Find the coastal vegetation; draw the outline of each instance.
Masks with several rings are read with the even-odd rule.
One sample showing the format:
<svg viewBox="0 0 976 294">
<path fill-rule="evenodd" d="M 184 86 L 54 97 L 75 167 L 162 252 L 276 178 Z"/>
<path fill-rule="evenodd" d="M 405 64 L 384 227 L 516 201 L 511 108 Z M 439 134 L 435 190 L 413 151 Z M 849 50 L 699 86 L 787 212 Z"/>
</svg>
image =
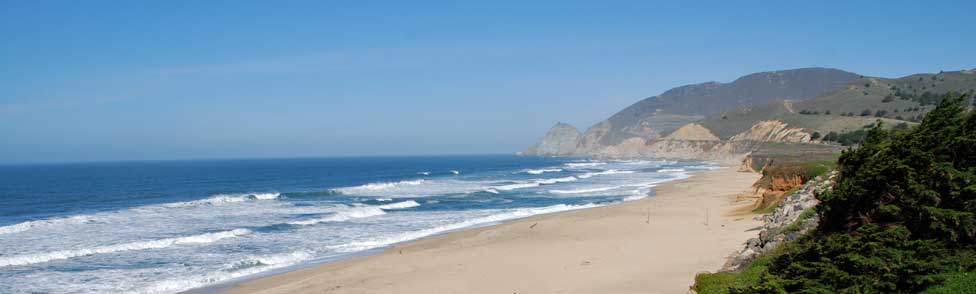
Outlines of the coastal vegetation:
<svg viewBox="0 0 976 294">
<path fill-rule="evenodd" d="M 880 122 L 869 129 L 859 147 L 844 152 L 838 160 L 840 175 L 834 189 L 816 195 L 820 202 L 815 211 L 820 220 L 818 227 L 806 235 L 761 256 L 743 271 L 698 275 L 695 289 L 700 293 L 969 293 L 976 291 L 976 147 L 976 116 L 968 109 L 971 102 L 965 95 L 944 99 L 924 117 L 919 125 L 887 129 Z M 806 218 L 814 217 L 813 212 L 803 212 Z"/>
</svg>

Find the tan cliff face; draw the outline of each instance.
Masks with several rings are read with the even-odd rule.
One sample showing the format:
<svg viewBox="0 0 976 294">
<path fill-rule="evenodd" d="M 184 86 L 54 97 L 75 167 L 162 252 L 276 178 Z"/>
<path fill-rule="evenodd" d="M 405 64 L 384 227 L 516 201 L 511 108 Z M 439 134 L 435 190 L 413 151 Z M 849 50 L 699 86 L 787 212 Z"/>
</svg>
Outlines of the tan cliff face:
<svg viewBox="0 0 976 294">
<path fill-rule="evenodd" d="M 709 130 L 700 124 L 693 123 L 682 126 L 666 136 L 665 138 L 671 140 L 679 140 L 702 141 L 719 141 L 720 139 Z"/>
<path fill-rule="evenodd" d="M 612 127 L 610 122 L 604 121 L 588 129 L 586 133 L 581 134 L 572 126 L 560 123 L 555 126 L 538 142 L 522 153 L 526 155 L 561 156 L 590 156 L 602 158 L 635 158 L 646 157 L 692 159 L 721 160 L 736 159 L 750 152 L 757 143 L 768 142 L 799 143 L 810 143 L 811 134 L 802 129 L 791 127 L 782 121 L 761 121 L 742 133 L 736 134 L 728 140 L 722 140 L 707 128 L 699 123 L 689 123 L 681 126 L 663 136 L 651 138 L 636 136 L 625 139 L 616 144 L 606 144 L 604 139 Z"/>
<path fill-rule="evenodd" d="M 811 134 L 799 128 L 791 128 L 784 122 L 772 120 L 774 121 L 761 121 L 753 126 L 748 130 L 732 137 L 729 141 L 747 141 L 770 142 L 799 143 L 806 143 L 810 142 Z"/>
<path fill-rule="evenodd" d="M 765 121 L 758 123 L 748 130 L 734 136 L 728 140 L 722 140 L 705 127 L 696 123 L 687 124 L 662 137 L 650 140 L 637 137 L 629 138 L 616 145 L 604 146 L 593 140 L 587 141 L 586 134 L 577 149 L 576 155 L 606 158 L 624 158 L 649 157 L 691 159 L 725 160 L 738 158 L 750 152 L 756 144 L 765 142 L 806 143 L 810 142 L 810 134 L 799 128 L 793 128 L 780 121 Z M 587 133 L 600 134 L 595 131 Z"/>
</svg>

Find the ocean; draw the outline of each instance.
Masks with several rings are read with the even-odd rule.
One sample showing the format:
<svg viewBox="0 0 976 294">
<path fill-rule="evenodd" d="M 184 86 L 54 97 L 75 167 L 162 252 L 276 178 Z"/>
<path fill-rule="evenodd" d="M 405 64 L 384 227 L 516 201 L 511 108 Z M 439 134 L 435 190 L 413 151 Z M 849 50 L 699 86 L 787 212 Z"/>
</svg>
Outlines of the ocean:
<svg viewBox="0 0 976 294">
<path fill-rule="evenodd" d="M 355 157 L 331 158 L 92 163 L 0 166 L 0 277 L 0 293 L 174 293 L 293 266 L 337 259 L 394 244 L 450 231 L 486 225 L 539 214 L 601 206 L 646 197 L 656 184 L 686 177 L 696 171 L 715 168 L 714 164 L 698 161 L 648 160 L 598 160 L 498 155 L 475 156 Z"/>
</svg>

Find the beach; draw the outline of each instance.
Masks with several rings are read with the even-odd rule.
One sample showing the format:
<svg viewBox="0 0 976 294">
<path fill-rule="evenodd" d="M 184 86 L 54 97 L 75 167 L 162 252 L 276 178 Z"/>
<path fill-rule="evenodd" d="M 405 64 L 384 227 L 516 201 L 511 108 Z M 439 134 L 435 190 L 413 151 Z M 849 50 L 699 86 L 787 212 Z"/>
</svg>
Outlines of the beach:
<svg viewBox="0 0 976 294">
<path fill-rule="evenodd" d="M 719 270 L 728 256 L 756 233 L 752 229 L 762 225 L 744 210 L 753 202 L 737 197 L 748 193 L 760 174 L 739 172 L 733 166 L 695 173 L 690 178 L 668 182 L 656 187 L 654 196 L 607 206 L 534 216 L 497 225 L 453 232 L 395 245 L 378 254 L 355 257 L 240 283 L 224 291 L 232 294 L 275 293 L 686 293 L 697 272 Z"/>
</svg>

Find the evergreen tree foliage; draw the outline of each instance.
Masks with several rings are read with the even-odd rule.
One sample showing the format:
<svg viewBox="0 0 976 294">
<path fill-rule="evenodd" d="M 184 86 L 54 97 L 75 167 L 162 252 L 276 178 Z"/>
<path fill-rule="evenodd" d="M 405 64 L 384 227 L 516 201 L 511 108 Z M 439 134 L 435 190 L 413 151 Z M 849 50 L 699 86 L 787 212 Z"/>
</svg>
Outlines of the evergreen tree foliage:
<svg viewBox="0 0 976 294">
<path fill-rule="evenodd" d="M 870 129 L 860 147 L 846 152 L 839 158 L 840 176 L 834 190 L 817 195 L 821 203 L 816 207 L 821 220 L 816 230 L 794 242 L 786 244 L 773 259 L 760 284 L 740 288 L 730 289 L 730 293 L 917 293 L 940 283 L 951 273 L 976 270 L 976 153 L 976 116 L 967 110 L 968 98 L 946 98 L 916 126 L 884 130 L 879 122 Z"/>
</svg>

